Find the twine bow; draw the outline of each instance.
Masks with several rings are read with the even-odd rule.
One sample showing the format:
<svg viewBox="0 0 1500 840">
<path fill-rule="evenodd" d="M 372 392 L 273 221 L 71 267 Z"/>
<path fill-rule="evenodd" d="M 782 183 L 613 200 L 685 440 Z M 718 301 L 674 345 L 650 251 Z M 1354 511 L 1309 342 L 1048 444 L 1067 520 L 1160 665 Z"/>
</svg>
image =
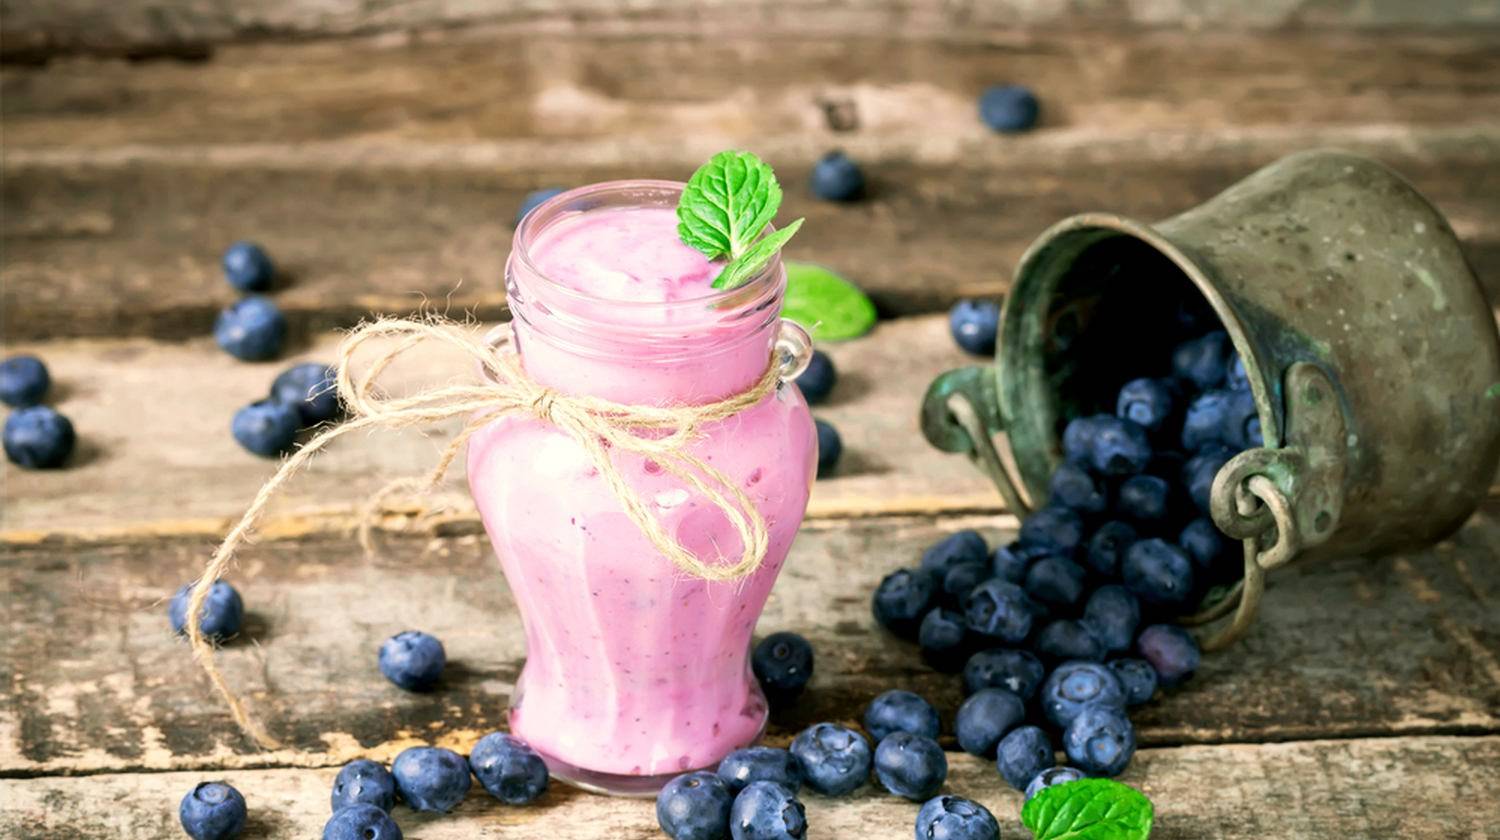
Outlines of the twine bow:
<svg viewBox="0 0 1500 840">
<path fill-rule="evenodd" d="M 464 427 L 445 448 L 433 470 L 423 478 L 406 478 L 390 483 L 370 499 L 360 520 L 360 545 L 371 552 L 371 524 L 386 498 L 403 491 L 429 492 L 436 489 L 472 434 L 503 415 L 528 414 L 570 436 L 584 451 L 634 523 L 661 554 L 687 575 L 710 581 L 740 580 L 757 570 L 767 551 L 770 536 L 764 519 L 739 484 L 688 450 L 707 424 L 722 420 L 755 406 L 777 387 L 779 370 L 774 361 L 748 390 L 705 405 L 625 405 L 592 397 L 563 394 L 538 384 L 526 374 L 514 354 L 498 352 L 467 328 L 438 317 L 419 319 L 382 318 L 360 326 L 341 343 L 337 365 L 337 392 L 349 418 L 319 433 L 283 461 L 215 552 L 191 592 L 186 626 L 193 655 L 229 707 L 238 726 L 266 749 L 281 746 L 250 716 L 213 661 L 214 648 L 198 626 L 211 586 L 220 579 L 276 492 L 318 453 L 343 435 L 362 430 L 420 427 L 458 417 L 468 417 Z M 741 538 L 742 551 L 736 563 L 705 563 L 672 536 L 615 465 L 611 449 L 651 459 L 721 511 Z M 428 341 L 450 345 L 478 362 L 488 382 L 435 388 L 400 397 L 385 397 L 375 386 L 382 373 L 403 354 Z M 353 358 L 367 342 L 395 339 L 397 344 L 378 354 L 368 366 L 357 370 Z"/>
</svg>

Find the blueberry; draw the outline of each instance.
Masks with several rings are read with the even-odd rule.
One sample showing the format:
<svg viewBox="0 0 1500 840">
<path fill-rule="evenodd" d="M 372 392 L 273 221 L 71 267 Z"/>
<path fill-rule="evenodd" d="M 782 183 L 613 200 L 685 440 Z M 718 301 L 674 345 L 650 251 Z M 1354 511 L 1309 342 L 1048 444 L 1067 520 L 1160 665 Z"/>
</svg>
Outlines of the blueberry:
<svg viewBox="0 0 1500 840">
<path fill-rule="evenodd" d="M 1154 696 L 1158 683 L 1158 676 L 1150 663 L 1142 659 L 1127 658 L 1110 661 L 1109 666 L 1119 680 L 1128 706 L 1134 706 L 1146 703 Z"/>
<path fill-rule="evenodd" d="M 874 765 L 876 776 L 883 786 L 892 793 L 914 801 L 924 801 L 935 795 L 941 788 L 947 776 L 948 767 L 944 751 L 933 738 L 906 732 L 896 732 L 880 741 L 875 752 Z"/>
<path fill-rule="evenodd" d="M 408 630 L 397 634 L 384 642 L 379 651 L 378 662 L 381 673 L 393 684 L 410 691 L 424 691 L 431 688 L 438 682 L 446 662 L 446 655 L 442 643 L 434 637 L 420 631 Z"/>
<path fill-rule="evenodd" d="M 925 803 L 918 813 L 915 826 L 915 840 L 1000 840 L 1000 831 L 996 819 L 985 807 L 971 800 L 954 796 L 938 796 Z"/>
<path fill-rule="evenodd" d="M 300 424 L 305 427 L 334 419 L 339 414 L 339 404 L 334 371 L 328 366 L 316 363 L 302 363 L 290 367 L 277 376 L 272 385 L 270 395 L 271 399 L 295 407 L 300 418 Z"/>
<path fill-rule="evenodd" d="M 1023 791 L 1036 775 L 1055 764 L 1053 745 L 1046 733 L 1038 727 L 1029 725 L 1016 728 L 1002 738 L 997 747 L 997 767 L 1001 776 L 1016 790 Z"/>
<path fill-rule="evenodd" d="M 50 386 L 50 376 L 46 367 L 40 359 L 31 355 L 17 355 L 5 359 L 0 365 L 0 401 L 17 409 L 41 404 Z"/>
<path fill-rule="evenodd" d="M 1168 383 L 1160 379 L 1140 378 L 1126 383 L 1119 392 L 1116 404 L 1116 416 L 1132 421 L 1153 432 L 1162 428 L 1172 414 L 1174 406 L 1173 392 Z"/>
<path fill-rule="evenodd" d="M 1096 590 L 1087 601 L 1082 622 L 1101 643 L 1107 653 L 1120 653 L 1130 649 L 1141 619 L 1139 600 L 1122 585 L 1105 585 Z"/>
<path fill-rule="evenodd" d="M 1210 505 L 1212 485 L 1217 474 L 1234 454 L 1227 449 L 1215 445 L 1200 451 L 1186 462 L 1182 469 L 1181 482 L 1188 495 L 1201 513 L 1207 515 L 1211 513 Z"/>
<path fill-rule="evenodd" d="M 949 325 L 952 336 L 960 348 L 972 354 L 987 357 L 995 353 L 999 324 L 1000 308 L 997 302 L 987 300 L 967 299 L 958 301 L 951 309 L 949 315 Z"/>
<path fill-rule="evenodd" d="M 514 221 L 515 225 L 519 225 L 522 220 L 534 209 L 552 198 L 566 191 L 560 188 L 550 187 L 531 191 L 524 196 L 518 208 Z"/>
<path fill-rule="evenodd" d="M 1129 547 L 1139 538 L 1134 527 L 1123 521 L 1109 521 L 1098 527 L 1090 540 L 1084 553 L 1086 564 L 1093 571 L 1104 578 L 1113 578 L 1118 575 L 1120 563 Z"/>
<path fill-rule="evenodd" d="M 540 797 L 548 787 L 549 775 L 543 759 L 524 741 L 505 733 L 493 732 L 480 739 L 472 750 L 468 760 L 471 771 L 488 793 L 500 801 L 510 805 L 521 805 L 529 803 Z"/>
<path fill-rule="evenodd" d="M 1099 475 L 1120 476 L 1131 475 L 1143 471 L 1152 460 L 1152 452 L 1146 430 L 1132 421 L 1105 415 L 1094 418 L 1093 434 L 1089 448 L 1089 467 Z"/>
<path fill-rule="evenodd" d="M 1094 439 L 1100 427 L 1100 420 L 1108 415 L 1096 415 L 1076 418 L 1068 422 L 1063 432 L 1062 443 L 1064 455 L 1066 462 L 1088 467 L 1091 462 Z"/>
<path fill-rule="evenodd" d="M 1015 541 L 996 550 L 992 560 L 991 568 L 995 577 L 1016 584 L 1023 584 L 1031 563 L 1042 557 L 1053 555 L 1054 549 L 1048 546 L 1031 544 Z"/>
<path fill-rule="evenodd" d="M 994 131 L 1005 133 L 1024 132 L 1034 127 L 1039 117 L 1039 103 L 1032 91 L 1021 85 L 1007 84 L 988 88 L 981 95 L 979 101 L 979 113 L 983 122 Z"/>
<path fill-rule="evenodd" d="M 801 840 L 806 837 L 808 827 L 804 806 L 795 797 L 795 793 L 782 785 L 771 781 L 757 781 L 750 784 L 736 796 L 732 806 L 729 823 L 733 840 Z"/>
<path fill-rule="evenodd" d="M 1100 663 L 1074 661 L 1060 664 L 1049 676 L 1042 689 L 1042 709 L 1047 719 L 1058 728 L 1064 728 L 1088 706 L 1105 706 L 1123 709 L 1126 704 L 1123 689 L 1117 677 L 1108 667 Z"/>
<path fill-rule="evenodd" d="M 934 574 L 937 579 L 941 580 L 948 570 L 957 564 L 970 563 L 985 564 L 988 558 L 988 548 L 982 535 L 971 529 L 965 529 L 951 534 L 924 550 L 921 561 L 921 567 Z"/>
<path fill-rule="evenodd" d="M 965 693 L 972 694 L 987 688 L 1003 688 L 1015 694 L 1028 703 L 1035 695 L 1045 676 L 1045 670 L 1040 660 L 1028 650 L 996 648 L 976 653 L 971 656 L 963 671 Z"/>
<path fill-rule="evenodd" d="M 280 354 L 286 337 L 287 325 L 284 317 L 276 306 L 268 298 L 252 295 L 241 299 L 221 312 L 217 318 L 214 329 L 214 336 L 219 346 L 231 355 L 246 361 L 269 360 Z"/>
<path fill-rule="evenodd" d="M 957 713 L 955 727 L 959 746 L 966 752 L 984 758 L 994 757 L 997 743 L 1012 729 L 1024 722 L 1026 715 L 1025 703 L 1016 693 L 1000 688 L 987 688 L 975 692 L 962 703 Z"/>
<path fill-rule="evenodd" d="M 734 795 L 724 780 L 714 773 L 699 771 L 675 777 L 659 792 L 656 802 L 656 813 L 659 825 L 671 840 L 725 840 L 728 836 Z"/>
<path fill-rule="evenodd" d="M 933 609 L 924 617 L 919 630 L 918 641 L 923 659 L 936 670 L 944 672 L 955 672 L 963 667 L 971 647 L 965 618 L 962 614 L 945 609 Z"/>
<path fill-rule="evenodd" d="M 894 634 L 903 638 L 912 639 L 917 636 L 921 621 L 935 601 L 935 586 L 930 575 L 920 570 L 910 569 L 900 569 L 885 576 L 874 592 L 872 606 L 875 619 Z"/>
<path fill-rule="evenodd" d="M 1229 413 L 1234 392 L 1223 390 L 1212 390 L 1202 394 L 1190 403 L 1183 421 L 1181 440 L 1183 448 L 1192 453 L 1210 446 L 1221 446 L 1227 443 L 1224 433 L 1229 423 Z"/>
<path fill-rule="evenodd" d="M 386 811 L 372 805 L 357 803 L 335 812 L 324 826 L 322 840 L 402 840 L 403 836 L 398 824 Z"/>
<path fill-rule="evenodd" d="M 994 577 L 978 585 L 965 600 L 964 607 L 966 620 L 970 629 L 979 634 L 1011 644 L 1020 644 L 1030 634 L 1033 622 L 1035 606 L 1020 586 Z"/>
<path fill-rule="evenodd" d="M 1142 474 L 1132 476 L 1122 482 L 1117 492 L 1115 509 L 1121 518 L 1146 526 L 1166 520 L 1170 507 L 1170 486 L 1168 482 L 1156 476 Z"/>
<path fill-rule="evenodd" d="M 1173 372 L 1177 377 L 1190 383 L 1195 389 L 1204 391 L 1220 387 L 1225 381 L 1229 360 L 1232 349 L 1227 332 L 1216 331 L 1181 344 L 1174 349 L 1171 357 Z"/>
<path fill-rule="evenodd" d="M 841 456 L 843 447 L 840 435 L 832 425 L 818 418 L 815 423 L 818 444 L 817 465 L 817 477 L 821 478 L 830 475 L 836 467 Z"/>
<path fill-rule="evenodd" d="M 241 628 L 244 611 L 241 596 L 230 584 L 221 579 L 213 583 L 206 598 L 199 624 L 200 631 L 211 640 L 220 641 L 236 635 Z M 180 635 L 186 633 L 187 619 L 192 583 L 183 586 L 176 592 L 169 605 L 169 621 L 174 632 Z"/>
<path fill-rule="evenodd" d="M 247 813 L 246 803 L 243 797 L 235 788 L 224 782 L 205 782 L 199 784 L 180 801 L 179 814 L 181 825 L 188 835 L 196 840 L 224 840 L 238 836 L 244 829 Z"/>
<path fill-rule="evenodd" d="M 939 715 L 932 705 L 915 693 L 903 690 L 890 690 L 876 697 L 867 707 L 863 720 L 865 728 L 877 743 L 896 732 L 904 732 L 936 738 L 940 731 Z"/>
<path fill-rule="evenodd" d="M 275 457 L 289 451 L 295 443 L 297 433 L 302 424 L 301 416 L 296 406 L 271 399 L 266 399 L 245 406 L 236 412 L 231 423 L 231 434 L 242 447 L 253 454 L 265 457 Z"/>
<path fill-rule="evenodd" d="M 1025 799 L 1027 802 L 1043 789 L 1050 787 L 1085 778 L 1084 773 L 1074 767 L 1061 766 L 1045 769 L 1040 773 L 1025 787 Z"/>
<path fill-rule="evenodd" d="M 1039 632 L 1034 643 L 1035 650 L 1042 656 L 1053 662 L 1072 660 L 1103 661 L 1106 651 L 1104 645 L 1084 623 L 1071 619 L 1058 619 L 1047 624 Z"/>
<path fill-rule="evenodd" d="M 869 744 L 861 734 L 851 729 L 832 723 L 820 723 L 802 731 L 793 740 L 789 751 L 798 759 L 807 786 L 816 792 L 831 796 L 847 794 L 861 786 L 869 777 L 872 758 Z"/>
<path fill-rule="evenodd" d="M 810 177 L 810 187 L 815 196 L 828 201 L 845 202 L 857 200 L 865 193 L 865 178 L 860 166 L 841 151 L 832 151 L 820 158 L 813 166 Z"/>
<path fill-rule="evenodd" d="M 1187 631 L 1177 625 L 1153 625 L 1143 630 L 1137 640 L 1137 649 L 1143 659 L 1149 662 L 1157 674 L 1159 684 L 1166 689 L 1180 684 L 1192 676 L 1200 663 L 1201 653 L 1197 643 Z"/>
<path fill-rule="evenodd" d="M 402 799 L 415 810 L 423 811 L 448 812 L 460 803 L 472 785 L 469 765 L 462 756 L 448 749 L 432 747 L 411 747 L 398 754 L 392 766 L 392 774 Z"/>
<path fill-rule="evenodd" d="M 387 812 L 396 805 L 395 779 L 383 765 L 366 759 L 358 759 L 345 765 L 336 776 L 331 795 L 331 808 L 333 812 L 358 804 L 370 805 Z"/>
<path fill-rule="evenodd" d="M 231 245 L 223 254 L 221 263 L 225 278 L 230 285 L 242 291 L 263 291 L 269 288 L 274 274 L 274 267 L 269 257 L 260 245 L 246 241 L 239 241 Z"/>
<path fill-rule="evenodd" d="M 1083 596 L 1085 572 L 1082 566 L 1062 557 L 1044 557 L 1033 564 L 1027 573 L 1025 584 L 1026 593 L 1035 601 L 1049 607 L 1060 609 L 1068 609 L 1076 605 Z"/>
<path fill-rule="evenodd" d="M 1194 591 L 1193 563 L 1181 549 L 1160 539 L 1153 538 L 1137 542 L 1130 547 L 1122 564 L 1122 576 L 1126 587 L 1146 604 L 1168 608 L 1181 608 L 1188 604 Z"/>
<path fill-rule="evenodd" d="M 1100 514 L 1106 510 L 1108 502 L 1104 487 L 1098 482 L 1083 468 L 1070 462 L 1064 462 L 1054 471 L 1050 480 L 1048 504 L 1061 506 L 1085 515 Z"/>
<path fill-rule="evenodd" d="M 752 653 L 752 669 L 766 696 L 774 703 L 780 704 L 792 700 L 803 692 L 813 673 L 814 655 L 812 647 L 804 637 L 790 632 L 777 632 L 767 637 L 757 644 Z"/>
<path fill-rule="evenodd" d="M 806 369 L 794 380 L 809 405 L 817 405 L 826 401 L 836 382 L 836 370 L 829 356 L 822 351 L 814 350 L 811 355 Z"/>
<path fill-rule="evenodd" d="M 1067 726 L 1063 738 L 1064 749 L 1071 763 L 1088 774 L 1098 776 L 1115 776 L 1124 770 L 1135 752 L 1136 744 L 1134 729 L 1122 709 L 1103 705 L 1092 705 L 1082 710 Z"/>
<path fill-rule="evenodd" d="M 1024 543 L 1050 547 L 1060 554 L 1071 555 L 1084 540 L 1084 524 L 1077 512 L 1061 506 L 1048 505 L 1029 515 L 1021 526 L 1018 538 Z"/>
<path fill-rule="evenodd" d="M 939 592 L 941 604 L 960 608 L 964 599 L 978 584 L 992 576 L 988 562 L 983 563 L 962 563 L 949 568 L 943 576 Z"/>
<path fill-rule="evenodd" d="M 1263 442 L 1260 420 L 1253 396 L 1249 390 L 1225 391 L 1229 395 L 1226 400 L 1224 411 L 1224 426 L 1221 432 L 1221 438 L 1231 449 L 1242 450 L 1261 446 Z"/>
<path fill-rule="evenodd" d="M 738 793 L 751 782 L 766 781 L 778 783 L 795 793 L 801 788 L 803 777 L 801 766 L 797 760 L 788 750 L 761 746 L 756 746 L 733 751 L 720 762 L 716 772 L 733 793 Z"/>
<path fill-rule="evenodd" d="M 17 409 L 7 418 L 3 428 L 3 448 L 8 459 L 22 468 L 31 469 L 50 469 L 62 466 L 75 447 L 76 437 L 72 423 L 64 416 L 48 406 L 31 406 Z"/>
<path fill-rule="evenodd" d="M 1250 390 L 1248 374 L 1241 356 L 1237 353 L 1232 353 L 1226 374 L 1225 387 L 1234 390 Z"/>
<path fill-rule="evenodd" d="M 1196 576 L 1206 581 L 1221 582 L 1232 580 L 1242 569 L 1238 552 L 1230 550 L 1230 543 L 1212 520 L 1206 517 L 1200 517 L 1191 521 L 1184 527 L 1177 540 L 1178 544 L 1194 563 Z"/>
</svg>

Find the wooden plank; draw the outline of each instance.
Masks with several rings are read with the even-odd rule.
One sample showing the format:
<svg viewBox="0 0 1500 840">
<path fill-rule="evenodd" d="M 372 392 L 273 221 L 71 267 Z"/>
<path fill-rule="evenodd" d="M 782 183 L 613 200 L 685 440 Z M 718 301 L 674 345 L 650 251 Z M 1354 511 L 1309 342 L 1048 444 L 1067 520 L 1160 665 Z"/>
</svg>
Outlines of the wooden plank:
<svg viewBox="0 0 1500 840">
<path fill-rule="evenodd" d="M 143 540 L 117 545 L 57 544 L 0 548 L 0 685 L 0 774 L 23 775 L 114 771 L 333 765 L 363 752 L 389 757 L 414 739 L 460 745 L 502 725 L 506 699 L 524 658 L 520 620 L 482 535 L 439 539 L 388 537 L 378 558 L 365 562 L 350 540 L 330 537 L 264 542 L 245 551 L 234 579 L 247 602 L 247 637 L 220 653 L 219 665 L 286 749 L 259 753 L 238 736 L 219 702 L 166 625 L 164 599 L 199 569 L 210 543 L 205 539 Z M 1500 502 L 1493 501 L 1450 542 L 1429 552 L 1381 560 L 1347 559 L 1311 567 L 1291 566 L 1273 575 L 1259 626 L 1233 650 L 1206 658 L 1198 679 L 1135 713 L 1143 744 L 1154 745 L 1500 732 L 1500 667 L 1493 642 L 1500 632 Z M 961 699 L 958 679 L 925 669 L 913 648 L 878 631 L 869 612 L 869 592 L 894 567 L 915 562 L 922 547 L 958 526 L 980 526 L 995 541 L 1011 538 L 1013 519 L 917 517 L 815 522 L 805 526 L 758 629 L 763 633 L 786 629 L 806 634 L 817 652 L 817 671 L 808 695 L 773 719 L 768 741 L 784 745 L 794 732 L 817 720 L 857 721 L 867 700 L 894 686 L 922 692 L 950 716 Z M 441 637 L 453 663 L 446 687 L 431 695 L 404 694 L 381 679 L 373 660 L 381 639 L 415 626 Z"/>
<path fill-rule="evenodd" d="M 1500 820 L 1500 801 L 1490 794 L 1500 782 L 1500 736 L 1451 738 L 1427 737 L 1192 747 L 1141 751 L 1122 779 L 1150 795 L 1158 817 L 1151 836 L 1157 840 L 1187 840 L 1191 838 L 1317 840 L 1333 837 L 1398 837 L 1416 840 L 1489 837 Z M 247 837 L 316 837 L 328 816 L 328 796 L 335 768 L 109 775 L 0 780 L 0 791 L 9 806 L 0 813 L 0 832 L 17 840 L 65 836 L 82 840 L 176 836 L 176 802 L 199 781 L 222 777 L 246 795 L 250 817 Z M 660 840 L 651 801 L 605 798 L 554 785 L 536 805 L 519 808 L 500 805 L 477 786 L 451 815 L 418 814 L 401 805 L 392 812 L 407 834 L 424 840 L 551 837 L 566 840 L 606 837 L 616 840 Z M 909 837 L 917 807 L 867 784 L 851 797 L 832 799 L 808 793 L 804 797 L 812 837 Z M 1022 796 L 1006 786 L 989 763 L 961 754 L 951 755 L 947 790 L 980 801 L 998 817 L 1003 837 L 1026 836 L 1018 820 Z"/>
</svg>

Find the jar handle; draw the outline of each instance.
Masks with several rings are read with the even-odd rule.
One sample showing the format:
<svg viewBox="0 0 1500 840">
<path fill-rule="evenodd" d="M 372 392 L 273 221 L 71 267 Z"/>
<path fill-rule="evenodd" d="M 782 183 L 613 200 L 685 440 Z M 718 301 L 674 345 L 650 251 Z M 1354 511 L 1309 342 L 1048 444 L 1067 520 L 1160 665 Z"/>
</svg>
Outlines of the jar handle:
<svg viewBox="0 0 1500 840">
<path fill-rule="evenodd" d="M 779 369 L 778 378 L 783 384 L 794 380 L 805 371 L 811 359 L 813 348 L 813 341 L 810 335 L 802 326 L 787 318 L 781 318 L 779 329 L 774 345 L 776 363 Z"/>
<path fill-rule="evenodd" d="M 967 367 L 946 372 L 933 381 L 923 399 L 920 421 L 924 435 L 931 445 L 943 451 L 966 454 L 998 489 L 1009 511 L 1020 517 L 1028 515 L 1033 509 L 1022 490 L 1024 486 L 1013 466 L 1002 458 L 994 443 L 994 435 L 1005 428 L 999 410 L 994 366 L 986 364 Z"/>
</svg>

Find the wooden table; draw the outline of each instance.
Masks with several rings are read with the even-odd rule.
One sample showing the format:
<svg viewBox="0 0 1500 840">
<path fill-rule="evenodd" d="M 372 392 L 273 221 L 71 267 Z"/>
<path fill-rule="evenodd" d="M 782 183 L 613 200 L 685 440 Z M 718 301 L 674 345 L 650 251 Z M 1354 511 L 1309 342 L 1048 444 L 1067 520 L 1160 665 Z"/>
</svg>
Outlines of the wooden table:
<svg viewBox="0 0 1500 840">
<path fill-rule="evenodd" d="M 497 727 L 524 654 L 518 617 L 466 496 L 400 500 L 382 520 L 380 558 L 366 562 L 346 534 L 361 496 L 389 477 L 421 469 L 451 431 L 344 441 L 286 493 L 232 577 L 248 603 L 247 632 L 219 660 L 286 748 L 266 753 L 244 742 L 166 624 L 165 605 L 274 467 L 239 450 L 227 433 L 232 410 L 260 394 L 283 364 L 237 364 L 208 337 L 213 314 L 234 297 L 216 269 L 221 249 L 237 237 L 264 241 L 285 271 L 275 295 L 295 327 L 291 358 L 329 359 L 339 329 L 371 311 L 408 312 L 424 300 L 493 321 L 505 311 L 500 273 L 515 205 L 527 189 L 631 175 L 682 177 L 715 149 L 755 148 L 782 172 L 789 212 L 809 218 L 791 256 L 827 262 L 871 290 L 886 317 L 870 337 L 828 348 L 844 374 L 833 404 L 818 412 L 843 430 L 847 453 L 838 475 L 817 484 L 809 517 L 759 629 L 803 632 L 818 650 L 817 676 L 805 700 L 771 722 L 774 745 L 816 720 L 855 722 L 868 699 L 891 686 L 919 690 L 951 715 L 960 687 L 873 626 L 867 599 L 875 582 L 943 533 L 973 525 L 998 542 L 1016 530 L 991 489 L 962 460 L 929 451 L 915 428 L 916 401 L 933 374 L 969 361 L 950 343 L 941 311 L 958 296 L 1003 294 L 1014 258 L 1045 225 L 1071 212 L 1104 208 L 1152 219 L 1190 206 L 1289 150 L 1332 144 L 1377 156 L 1406 174 L 1449 215 L 1493 299 L 1500 286 L 1500 31 L 1486 4 L 1287 4 L 1121 3 L 1085 18 L 1083 2 L 743 4 L 710 13 L 675 0 L 647 0 L 619 13 L 571 0 L 506 15 L 422 4 L 380 12 L 351 0 L 234 7 L 231 3 L 100 3 L 86 27 L 61 11 L 92 4 L 9 4 L 0 95 L 4 132 L 0 274 L 5 350 L 41 353 L 57 380 L 55 404 L 76 422 L 82 445 L 69 470 L 39 474 L 5 467 L 0 554 L 0 837 L 177 837 L 175 803 L 197 780 L 227 778 L 249 799 L 252 837 L 316 837 L 336 767 L 359 754 L 387 760 L 408 745 L 431 742 L 461 750 Z M 1422 554 L 1291 567 L 1274 576 L 1256 632 L 1136 717 L 1143 746 L 1124 778 L 1157 802 L 1160 838 L 1500 837 L 1500 494 L 1456 535 Z M 658 838 L 650 803 L 588 796 L 556 785 L 537 807 L 513 809 L 474 794 L 450 817 L 397 813 L 408 838 Z M 416 696 L 392 689 L 372 664 L 379 640 L 411 625 L 442 637 L 453 661 L 444 691 Z M 851 800 L 806 799 L 815 838 L 909 838 L 915 807 L 867 788 Z M 1023 137 L 994 137 L 973 118 L 977 91 L 1006 79 L 1031 83 L 1044 99 L 1045 127 Z M 848 207 L 815 202 L 804 187 L 810 161 L 835 145 L 866 162 L 871 199 Z M 985 763 L 952 751 L 949 788 L 987 804 L 1015 838 L 1020 800 Z M 436 357 L 395 373 L 413 383 L 446 364 Z"/>
</svg>

